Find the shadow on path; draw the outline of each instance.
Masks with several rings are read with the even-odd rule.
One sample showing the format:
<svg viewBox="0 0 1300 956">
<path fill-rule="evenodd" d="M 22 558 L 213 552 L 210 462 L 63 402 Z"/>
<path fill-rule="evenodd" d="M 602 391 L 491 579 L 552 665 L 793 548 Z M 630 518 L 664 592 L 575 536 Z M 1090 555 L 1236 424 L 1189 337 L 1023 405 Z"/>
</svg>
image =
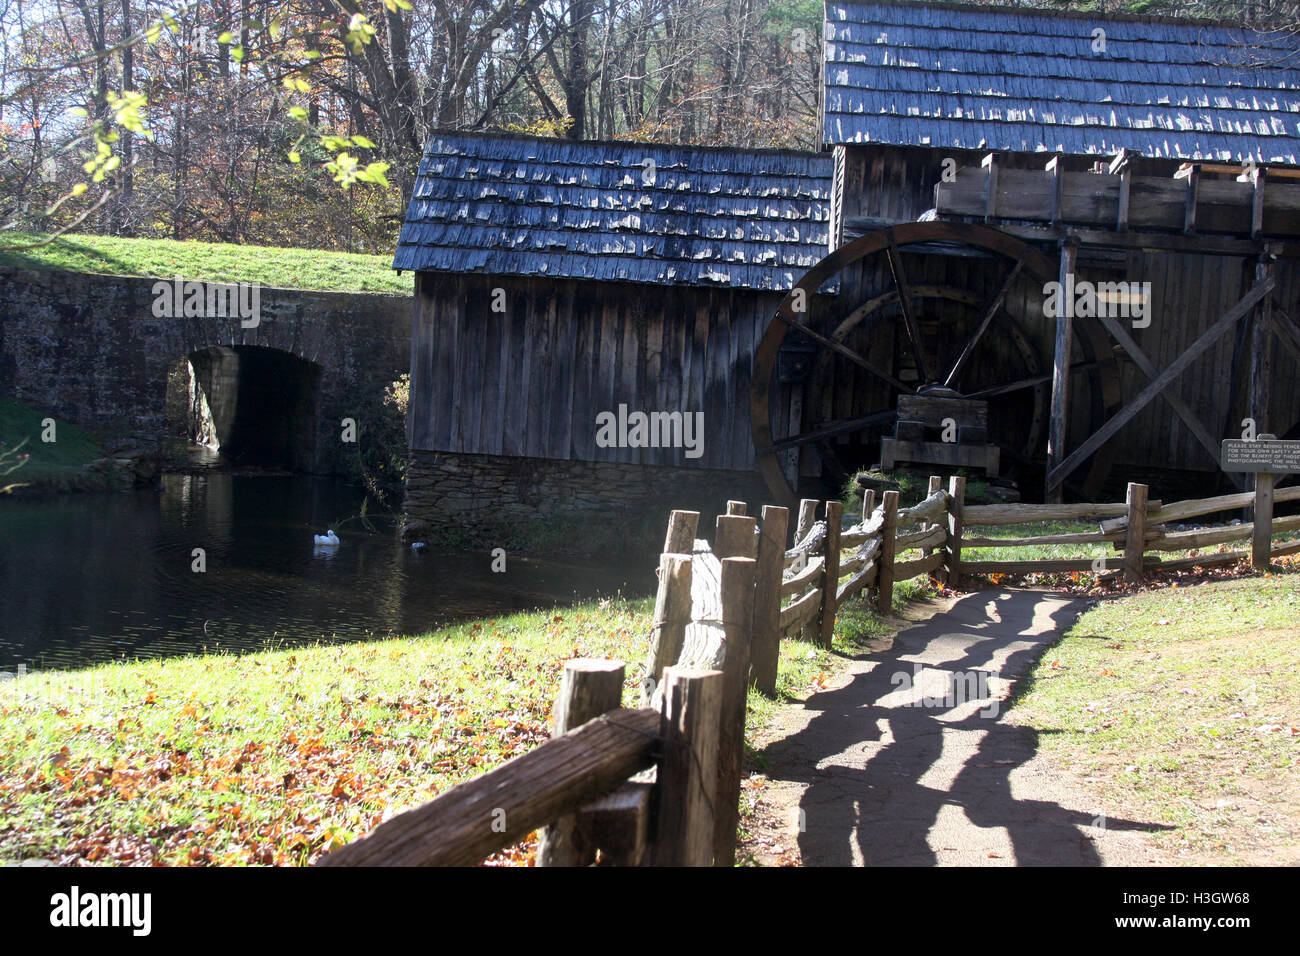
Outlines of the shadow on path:
<svg viewBox="0 0 1300 956">
<path fill-rule="evenodd" d="M 804 728 L 765 747 L 769 779 L 803 782 L 799 843 L 804 865 L 1102 865 L 1101 843 L 1116 843 L 1116 862 L 1138 862 L 1137 832 L 1164 829 L 1161 825 L 1104 818 L 1082 791 L 1069 792 L 1064 776 L 1026 765 L 1037 751 L 1038 732 L 1000 722 L 1012 685 L 1083 609 L 1083 603 L 1051 593 L 1024 591 L 975 592 L 956 601 L 950 610 L 898 633 L 889 649 L 854 659 L 849 684 L 811 697 L 804 707 L 817 713 Z"/>
</svg>

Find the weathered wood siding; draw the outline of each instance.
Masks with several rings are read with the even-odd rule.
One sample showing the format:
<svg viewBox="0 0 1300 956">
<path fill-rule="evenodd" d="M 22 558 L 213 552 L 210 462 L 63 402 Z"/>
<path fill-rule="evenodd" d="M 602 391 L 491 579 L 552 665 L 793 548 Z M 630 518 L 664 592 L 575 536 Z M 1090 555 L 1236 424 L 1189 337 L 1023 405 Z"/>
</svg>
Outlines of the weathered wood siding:
<svg viewBox="0 0 1300 956">
<path fill-rule="evenodd" d="M 1134 331 L 1134 337 L 1158 368 L 1166 367 L 1247 290 L 1254 274 L 1254 263 L 1235 257 L 1135 251 L 1107 263 L 1082 251 L 1078 277 L 1095 281 L 1151 281 L 1153 308 L 1151 327 Z M 944 158 L 952 157 L 959 166 L 978 165 L 985 152 L 886 146 L 841 146 L 844 174 L 843 211 L 836 218 L 841 244 L 888 224 L 915 220 L 934 206 L 934 187 L 942 175 Z M 1249 373 L 1249 346 L 1231 333 L 1190 367 L 1174 386 L 1215 436 L 1234 437 L 1239 434 Z M 1117 463 L 1148 467 L 1213 471 L 1219 468 L 1163 400 L 1156 400 L 1119 433 Z M 1274 383 L 1270 430 L 1281 435 L 1300 427 L 1300 369 L 1288 350 L 1274 342 Z M 907 381 L 911 352 L 893 322 L 883 322 L 873 330 L 861 326 L 855 346 L 874 361 L 891 366 Z M 1042 318 L 1032 290 L 1020 288 L 1008 298 L 1007 309 L 1021 319 L 1044 371 L 1051 370 L 1053 323 Z M 848 271 L 835 311 L 840 316 L 893 284 L 879 262 L 872 261 Z M 839 372 L 853 397 L 834 409 L 837 417 L 847 417 L 850 406 L 860 415 L 883 405 L 887 389 L 869 375 L 847 368 Z M 948 280 L 967 285 L 960 271 L 987 269 L 987 260 L 961 257 L 946 267 L 937 263 L 910 269 L 909 279 L 914 285 Z M 1073 446 L 1102 423 L 1091 418 L 1093 407 L 1086 380 L 1072 388 L 1070 442 Z M 1295 263 L 1285 259 L 1277 264 L 1279 287 L 1275 297 L 1289 316 L 1300 316 L 1300 280 Z M 927 304 L 921 323 L 926 335 L 940 334 L 956 306 Z M 1131 362 L 1121 360 L 1123 399 L 1132 399 L 1148 382 Z M 1043 168 L 1048 155 L 999 153 L 1001 168 Z M 1007 375 L 1021 360 L 1010 351 L 979 370 L 982 377 Z M 1144 159 L 1144 174 L 1173 174 L 1177 162 Z M 1065 157 L 1065 169 L 1087 170 L 1094 160 L 1083 157 Z M 987 275 L 969 283 L 979 289 L 993 289 Z M 813 456 L 805 454 L 803 472 L 819 467 Z M 1003 428 L 995 405 L 992 425 L 996 437 Z M 862 442 L 862 435 L 837 440 L 837 444 Z M 1010 427 L 1029 420 L 1028 409 Z M 822 405 L 843 400 L 822 395 Z M 1017 393 L 1022 403 L 1034 392 Z"/>
<path fill-rule="evenodd" d="M 757 343 L 781 298 L 780 294 L 619 283 L 422 273 L 417 276 L 409 423 L 411 446 L 417 450 L 737 470 L 752 469 L 754 460 L 748 409 L 751 367 Z M 703 455 L 687 459 L 683 449 L 597 447 L 596 415 L 604 410 L 616 413 L 621 403 L 630 411 L 704 412 Z M 505 313 L 491 311 L 493 289 L 505 290 Z"/>
</svg>

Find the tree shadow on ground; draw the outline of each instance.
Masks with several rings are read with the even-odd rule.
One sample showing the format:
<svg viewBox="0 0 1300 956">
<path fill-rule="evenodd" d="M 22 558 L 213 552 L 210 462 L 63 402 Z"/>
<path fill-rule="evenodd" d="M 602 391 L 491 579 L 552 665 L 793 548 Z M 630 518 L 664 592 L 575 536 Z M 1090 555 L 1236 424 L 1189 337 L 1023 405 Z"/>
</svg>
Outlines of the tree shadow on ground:
<svg viewBox="0 0 1300 956">
<path fill-rule="evenodd" d="M 768 777 L 807 784 L 800 803 L 800 847 L 805 865 L 852 865 L 857 857 L 867 865 L 933 865 L 941 862 L 986 863 L 1001 859 L 1023 865 L 1102 865 L 1094 839 L 1107 831 L 1153 831 L 1169 827 L 1067 808 L 1049 797 L 1015 797 L 1010 776 L 1037 753 L 1038 731 L 1004 723 L 1007 683 L 1021 677 L 1083 607 L 1079 602 L 1043 603 L 1044 593 L 1024 591 L 985 592 L 961 597 L 949 611 L 900 632 L 889 649 L 854 658 L 872 666 L 842 687 L 814 695 L 804 706 L 819 713 L 800 732 L 773 742 L 761 752 L 769 764 Z M 1051 782 L 1016 788 L 1051 794 Z"/>
</svg>

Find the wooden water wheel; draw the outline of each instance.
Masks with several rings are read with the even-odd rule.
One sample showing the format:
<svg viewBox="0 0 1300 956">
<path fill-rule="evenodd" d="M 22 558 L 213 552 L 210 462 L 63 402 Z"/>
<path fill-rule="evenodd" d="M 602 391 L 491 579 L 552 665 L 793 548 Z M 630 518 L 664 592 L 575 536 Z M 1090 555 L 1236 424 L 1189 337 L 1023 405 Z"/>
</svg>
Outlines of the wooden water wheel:
<svg viewBox="0 0 1300 956">
<path fill-rule="evenodd" d="M 987 408 L 987 435 L 980 436 L 1021 479 L 1040 479 L 1046 452 L 1055 320 L 1043 315 L 1044 284 L 1057 279 L 1057 262 L 1041 251 L 1004 232 L 984 226 L 936 221 L 900 224 L 856 239 L 823 259 L 785 297 L 757 349 L 751 386 L 751 421 L 757 464 L 774 496 L 792 503 L 801 480 L 839 481 L 854 468 L 879 461 L 883 438 L 889 438 L 897 426 L 900 396 L 963 398 Z M 1119 371 L 1102 330 L 1094 323 L 1074 322 L 1070 432 L 1076 439 L 1099 426 L 1119 403 Z M 1094 493 L 1110 469 L 1110 457 L 1104 449 L 1095 456 L 1081 491 Z M 835 297 L 816 295 L 828 282 L 838 281 Z"/>
</svg>

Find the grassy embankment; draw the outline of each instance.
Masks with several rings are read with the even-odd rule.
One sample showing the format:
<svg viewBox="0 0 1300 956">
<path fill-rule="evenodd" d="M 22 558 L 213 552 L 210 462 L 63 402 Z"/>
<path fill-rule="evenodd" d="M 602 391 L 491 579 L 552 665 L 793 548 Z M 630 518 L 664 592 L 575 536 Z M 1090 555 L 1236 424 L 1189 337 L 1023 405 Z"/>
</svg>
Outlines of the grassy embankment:
<svg viewBox="0 0 1300 956">
<path fill-rule="evenodd" d="M 1154 836 L 1155 844 L 1175 860 L 1198 862 L 1300 864 L 1300 637 L 1300 564 L 1287 558 L 1284 572 L 1214 581 L 1190 587 L 1169 586 L 1098 603 L 1075 623 L 1056 647 L 1045 654 L 1007 719 L 1038 731 L 1040 751 L 1056 763 L 1083 776 L 1097 791 L 1112 827 L 1125 818 L 1173 827 Z"/>
<path fill-rule="evenodd" d="M 549 735 L 550 714 L 565 659 L 582 656 L 615 657 L 629 662 L 624 702 L 634 703 L 652 610 L 651 601 L 606 600 L 586 605 L 460 624 L 421 637 L 230 656 L 209 656 L 111 665 L 79 672 L 34 674 L 0 685 L 0 859 L 45 858 L 70 862 L 202 864 L 302 864 L 368 830 L 382 820 L 534 746 Z M 778 701 L 751 694 L 751 729 L 760 728 L 779 705 L 815 692 L 835 664 L 831 651 L 798 641 L 783 641 Z M 849 607 L 841 617 L 836 649 L 844 652 L 887 626 L 866 609 Z M 500 856 L 501 861 L 527 862 L 533 851 L 532 842 Z"/>
<path fill-rule="evenodd" d="M 54 441 L 46 442 L 42 440 L 46 415 L 7 397 L 0 397 L 0 444 L 8 454 L 2 472 L 15 462 L 14 457 L 29 456 L 18 467 L 6 474 L 0 473 L 0 487 L 11 484 L 22 485 L 18 492 L 40 490 L 63 491 L 77 489 L 97 489 L 106 485 L 105 474 L 87 471 L 84 466 L 106 454 L 95 437 L 58 418 L 54 422 Z"/>
<path fill-rule="evenodd" d="M 413 278 L 409 272 L 399 276 L 391 269 L 391 257 L 302 249 L 154 239 L 136 239 L 76 234 L 69 234 L 34 248 L 0 249 L 0 268 L 60 270 L 101 274 L 172 278 L 178 274 L 191 281 L 255 282 L 274 287 L 344 292 L 412 294 Z M 40 242 L 44 236 L 6 233 L 2 245 L 23 246 Z"/>
</svg>

